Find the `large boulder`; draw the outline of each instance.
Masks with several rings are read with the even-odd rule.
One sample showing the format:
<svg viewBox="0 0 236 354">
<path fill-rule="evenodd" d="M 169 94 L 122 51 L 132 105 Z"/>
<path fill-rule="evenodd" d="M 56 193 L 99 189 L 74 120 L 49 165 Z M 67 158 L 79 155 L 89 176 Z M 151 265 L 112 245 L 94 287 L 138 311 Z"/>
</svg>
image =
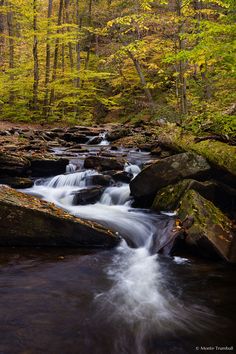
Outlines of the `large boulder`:
<svg viewBox="0 0 236 354">
<path fill-rule="evenodd" d="M 207 199 L 214 200 L 217 184 L 213 181 L 209 181 L 201 182 L 191 179 L 185 179 L 173 185 L 170 185 L 159 190 L 157 193 L 153 203 L 152 208 L 157 211 L 169 211 L 174 210 L 178 207 L 180 200 L 185 193 L 190 189 L 197 191 L 203 196 Z"/>
<path fill-rule="evenodd" d="M 14 154 L 9 154 L 4 152 L 0 152 L 0 177 L 13 176 L 26 176 L 28 170 L 30 166 L 30 161 L 27 159 L 18 155 Z"/>
<path fill-rule="evenodd" d="M 235 216 L 236 194 L 236 189 L 227 185 L 226 185 L 219 181 L 213 180 L 202 182 L 191 179 L 185 179 L 175 184 L 164 187 L 157 192 L 156 196 L 152 205 L 152 209 L 158 211 L 168 211 L 177 209 L 180 201 L 183 196 L 188 190 L 192 189 L 198 192 L 202 196 L 207 199 L 211 201 L 218 207 L 225 212 L 234 218 Z"/>
<path fill-rule="evenodd" d="M 32 196 L 19 192 L 5 186 L 0 186 L 0 227 L 1 231 L 0 240 L 0 246 L 59 246 L 90 247 L 97 247 L 104 248 L 115 246 L 119 241 L 119 237 L 110 230 L 94 222 L 86 221 L 73 216 L 58 208 L 53 203 L 48 203 Z"/>
<path fill-rule="evenodd" d="M 205 176 L 210 172 L 210 167 L 206 160 L 201 156 L 191 152 L 183 153 L 171 156 L 162 160 L 158 161 L 151 165 L 143 169 L 130 183 L 131 195 L 137 198 L 141 198 L 146 197 L 155 196 L 156 192 L 162 188 L 170 184 L 175 183 L 182 179 L 191 178 L 199 179 Z"/>
<path fill-rule="evenodd" d="M 53 176 L 55 175 L 64 173 L 66 171 L 66 167 L 69 163 L 69 160 L 65 158 L 46 158 L 39 156 L 28 157 L 31 161 L 31 163 L 30 172 L 33 177 L 46 177 Z"/>
<path fill-rule="evenodd" d="M 102 170 L 102 171 L 109 170 L 123 170 L 125 164 L 125 160 L 121 159 L 114 158 L 110 157 L 94 156 L 89 156 L 85 159 L 84 163 L 84 167 L 87 168 Z"/>
<path fill-rule="evenodd" d="M 193 221 L 190 225 L 187 231 L 186 243 L 191 249 L 191 250 L 200 255 L 205 257 L 210 258 L 219 256 L 227 261 L 235 263 L 236 261 L 236 237 L 234 228 L 232 222 L 211 202 L 204 198 L 194 190 L 189 190 L 182 199 L 180 205 L 179 214 L 180 220 L 185 220 L 190 217 Z"/>
</svg>

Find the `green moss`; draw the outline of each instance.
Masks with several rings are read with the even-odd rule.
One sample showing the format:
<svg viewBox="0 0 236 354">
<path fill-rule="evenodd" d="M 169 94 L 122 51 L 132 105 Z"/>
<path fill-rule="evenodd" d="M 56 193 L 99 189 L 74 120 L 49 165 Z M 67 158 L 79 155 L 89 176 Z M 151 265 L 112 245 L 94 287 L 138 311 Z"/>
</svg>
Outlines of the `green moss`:
<svg viewBox="0 0 236 354">
<path fill-rule="evenodd" d="M 184 196 L 180 203 L 179 216 L 183 221 L 188 216 L 193 217 L 194 221 L 193 225 L 188 230 L 187 243 L 194 245 L 200 249 L 202 253 L 212 253 L 214 252 L 220 255 L 227 260 L 232 262 L 236 262 L 236 253 L 231 251 L 235 246 L 236 241 L 232 231 L 233 230 L 233 226 L 230 220 L 211 202 L 201 196 L 193 190 L 189 190 Z"/>
<path fill-rule="evenodd" d="M 212 140 L 208 140 L 202 141 L 197 143 L 194 141 L 195 137 L 174 124 L 169 124 L 165 126 L 157 129 L 156 128 L 155 133 L 159 140 L 165 145 L 178 151 L 187 151 L 191 150 L 205 157 L 211 164 L 220 168 L 236 176 L 236 147 L 227 144 L 222 142 Z"/>
</svg>

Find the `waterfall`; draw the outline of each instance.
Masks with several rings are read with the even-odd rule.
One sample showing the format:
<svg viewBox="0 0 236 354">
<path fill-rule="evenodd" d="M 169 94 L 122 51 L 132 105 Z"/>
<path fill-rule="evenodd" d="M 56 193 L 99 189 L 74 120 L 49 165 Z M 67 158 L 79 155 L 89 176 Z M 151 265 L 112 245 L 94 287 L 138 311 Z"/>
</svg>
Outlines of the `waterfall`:
<svg viewBox="0 0 236 354">
<path fill-rule="evenodd" d="M 129 173 L 131 173 L 134 177 L 141 172 L 141 171 L 140 167 L 134 164 L 127 164 L 126 162 L 125 168 L 124 170 Z"/>
<path fill-rule="evenodd" d="M 99 136 L 103 139 L 100 143 L 99 145 L 109 145 L 109 143 L 107 139 L 106 140 L 107 134 L 107 132 L 102 132 L 104 133 L 100 133 Z"/>
<path fill-rule="evenodd" d="M 111 228 L 120 234 L 124 239 L 118 247 L 112 262 L 105 271 L 107 276 L 113 284 L 108 292 L 97 294 L 95 300 L 101 308 L 110 309 L 111 318 L 119 323 L 124 322 L 135 335 L 134 352 L 140 354 L 145 354 L 144 344 L 149 335 L 153 333 L 164 334 L 180 330 L 185 332 L 203 330 L 209 321 L 204 309 L 184 304 L 169 290 L 159 266 L 159 257 L 155 253 L 154 246 L 165 242 L 165 237 L 173 228 L 174 219 L 170 216 L 164 215 L 158 215 L 145 210 L 132 209 L 129 185 L 124 183 L 119 185 L 106 188 L 100 199 L 96 204 L 74 206 L 73 201 L 73 192 L 86 187 L 86 180 L 91 176 L 97 174 L 93 169 L 79 172 L 56 176 L 52 178 L 38 180 L 32 188 L 28 189 L 27 193 L 35 194 L 46 200 L 54 203 L 77 217 L 96 221 Z M 124 333 L 124 338 L 117 338 L 113 340 L 116 346 L 114 353 L 121 353 L 122 341 L 127 334 Z M 141 170 L 135 165 L 126 165 L 124 170 L 135 175 Z M 180 266 L 184 262 L 179 257 L 174 263 Z"/>
<path fill-rule="evenodd" d="M 68 173 L 72 173 L 76 171 L 77 167 L 77 166 L 72 163 L 69 163 L 66 167 L 66 172 Z"/>
<path fill-rule="evenodd" d="M 78 172 L 70 174 L 60 175 L 54 177 L 45 181 L 44 185 L 50 188 L 69 187 L 67 186 L 73 187 L 71 186 L 85 187 L 87 179 L 91 176 L 98 174 L 95 170 L 85 170 L 87 171 Z M 38 183 L 36 180 L 36 184 Z"/>
</svg>

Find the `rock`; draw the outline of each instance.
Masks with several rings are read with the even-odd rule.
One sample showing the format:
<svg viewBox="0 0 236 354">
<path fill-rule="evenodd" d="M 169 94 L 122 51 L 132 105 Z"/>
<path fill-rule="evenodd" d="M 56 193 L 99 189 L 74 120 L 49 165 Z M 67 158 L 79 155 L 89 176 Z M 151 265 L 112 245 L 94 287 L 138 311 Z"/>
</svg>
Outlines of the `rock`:
<svg viewBox="0 0 236 354">
<path fill-rule="evenodd" d="M 2 230 L 0 238 L 0 246 L 35 246 L 90 247 L 108 248 L 116 245 L 119 241 L 119 237 L 110 230 L 94 222 L 82 220 L 73 216 L 58 208 L 53 203 L 48 203 L 32 196 L 19 192 L 5 186 L 0 186 L 0 229 Z"/>
<path fill-rule="evenodd" d="M 86 135 L 82 134 L 79 134 L 69 133 L 68 132 L 66 133 L 65 134 L 61 136 L 61 140 L 62 139 L 68 142 L 74 142 L 80 144 L 87 143 L 89 139 Z"/>
<path fill-rule="evenodd" d="M 86 183 L 88 186 L 91 185 L 97 185 L 106 187 L 111 185 L 112 183 L 112 177 L 108 175 L 107 175 L 97 174 L 99 175 L 94 175 L 90 176 L 86 179 Z"/>
<path fill-rule="evenodd" d="M 193 224 L 188 228 L 187 232 L 186 243 L 190 248 L 191 250 L 200 255 L 209 258 L 220 257 L 230 262 L 236 263 L 236 236 L 234 231 L 232 222 L 211 202 L 202 197 L 202 196 L 193 190 L 189 190 L 184 196 L 181 201 L 181 204 L 179 212 L 179 217 L 184 221 L 188 216 L 194 219 Z"/>
<path fill-rule="evenodd" d="M 42 157 L 38 156 L 39 157 L 30 157 L 31 163 L 31 175 L 35 177 L 46 177 L 53 176 L 55 175 L 64 173 L 66 171 L 66 167 L 69 163 L 69 160 L 64 158 L 50 158 L 52 159 L 46 158 L 46 159 Z"/>
<path fill-rule="evenodd" d="M 27 159 L 18 155 L 16 155 L 0 152 L 0 177 L 13 176 L 26 176 L 28 170 L 30 166 L 30 161 Z"/>
<path fill-rule="evenodd" d="M 104 190 L 104 188 L 100 186 L 96 186 L 92 187 L 87 187 L 89 188 L 78 190 L 80 191 L 73 192 L 74 197 L 73 200 L 73 205 L 79 205 L 94 204 L 99 201 L 100 198 Z"/>
<path fill-rule="evenodd" d="M 217 186 L 216 182 L 212 181 L 201 182 L 191 179 L 187 179 L 181 181 L 176 184 L 165 187 L 158 191 L 152 206 L 152 209 L 159 211 L 169 211 L 174 210 L 178 207 L 180 200 L 185 193 L 190 189 L 197 191 L 203 196 L 207 199 L 212 201 L 215 199 L 216 187 Z"/>
<path fill-rule="evenodd" d="M 178 154 L 159 161 L 143 169 L 130 183 L 131 195 L 136 198 L 140 198 L 154 196 L 158 190 L 170 184 L 177 182 L 182 179 L 189 178 L 199 178 L 205 176 L 210 171 L 210 167 L 206 160 L 201 156 L 191 152 L 186 153 Z"/>
<path fill-rule="evenodd" d="M 162 150 L 160 146 L 156 147 L 155 148 L 151 150 L 151 155 L 157 156 L 161 156 L 160 155 L 162 152 Z"/>
<path fill-rule="evenodd" d="M 129 128 L 125 128 L 121 127 L 123 128 L 117 128 L 107 133 L 107 140 L 110 141 L 114 141 L 125 137 L 131 134 L 131 132 Z"/>
<path fill-rule="evenodd" d="M 119 171 L 117 172 L 112 175 L 112 178 L 116 181 L 122 182 L 125 183 L 130 183 L 131 179 L 133 178 L 133 174 L 125 171 Z"/>
<path fill-rule="evenodd" d="M 19 189 L 28 188 L 32 187 L 33 186 L 33 182 L 32 180 L 28 178 L 18 177 L 6 177 L 4 178 L 0 178 L 0 185 L 7 185 L 13 188 Z"/>
<path fill-rule="evenodd" d="M 235 217 L 236 195 L 236 189 L 235 189 L 220 182 L 215 180 L 201 182 L 191 179 L 187 179 L 174 184 L 163 188 L 157 192 L 155 199 L 152 205 L 152 209 L 159 211 L 165 211 L 176 210 L 183 195 L 190 189 L 197 191 L 200 195 L 207 199 L 211 201 L 218 207 L 233 218 Z"/>
<path fill-rule="evenodd" d="M 87 168 L 89 168 L 96 169 L 104 171 L 105 170 L 123 170 L 125 162 L 125 160 L 121 159 L 104 157 L 98 156 L 89 156 L 85 159 L 84 163 L 84 167 Z"/>
<path fill-rule="evenodd" d="M 103 138 L 99 136 L 96 136 L 92 138 L 88 141 L 88 145 L 97 145 L 101 143 L 103 139 Z"/>
</svg>

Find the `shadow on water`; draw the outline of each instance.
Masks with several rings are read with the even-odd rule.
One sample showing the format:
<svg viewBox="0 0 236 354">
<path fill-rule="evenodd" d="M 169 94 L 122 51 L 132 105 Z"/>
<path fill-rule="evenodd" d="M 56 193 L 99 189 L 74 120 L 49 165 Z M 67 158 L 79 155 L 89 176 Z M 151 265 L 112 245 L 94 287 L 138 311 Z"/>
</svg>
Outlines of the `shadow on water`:
<svg viewBox="0 0 236 354">
<path fill-rule="evenodd" d="M 63 353 L 67 354 L 142 353 L 154 354 L 169 353 L 192 353 L 196 345 L 233 345 L 234 339 L 233 321 L 235 321 L 235 314 L 232 310 L 236 305 L 235 269 L 224 265 L 193 260 L 174 259 L 158 256 L 158 263 L 155 255 L 146 257 L 144 249 L 129 249 L 125 247 L 112 251 L 90 252 L 75 250 L 13 250 L 7 249 L 1 250 L 0 261 L 1 265 L 0 278 L 1 295 L 0 299 L 1 327 L 0 353 Z M 150 269 L 157 271 L 149 273 Z"/>
</svg>

